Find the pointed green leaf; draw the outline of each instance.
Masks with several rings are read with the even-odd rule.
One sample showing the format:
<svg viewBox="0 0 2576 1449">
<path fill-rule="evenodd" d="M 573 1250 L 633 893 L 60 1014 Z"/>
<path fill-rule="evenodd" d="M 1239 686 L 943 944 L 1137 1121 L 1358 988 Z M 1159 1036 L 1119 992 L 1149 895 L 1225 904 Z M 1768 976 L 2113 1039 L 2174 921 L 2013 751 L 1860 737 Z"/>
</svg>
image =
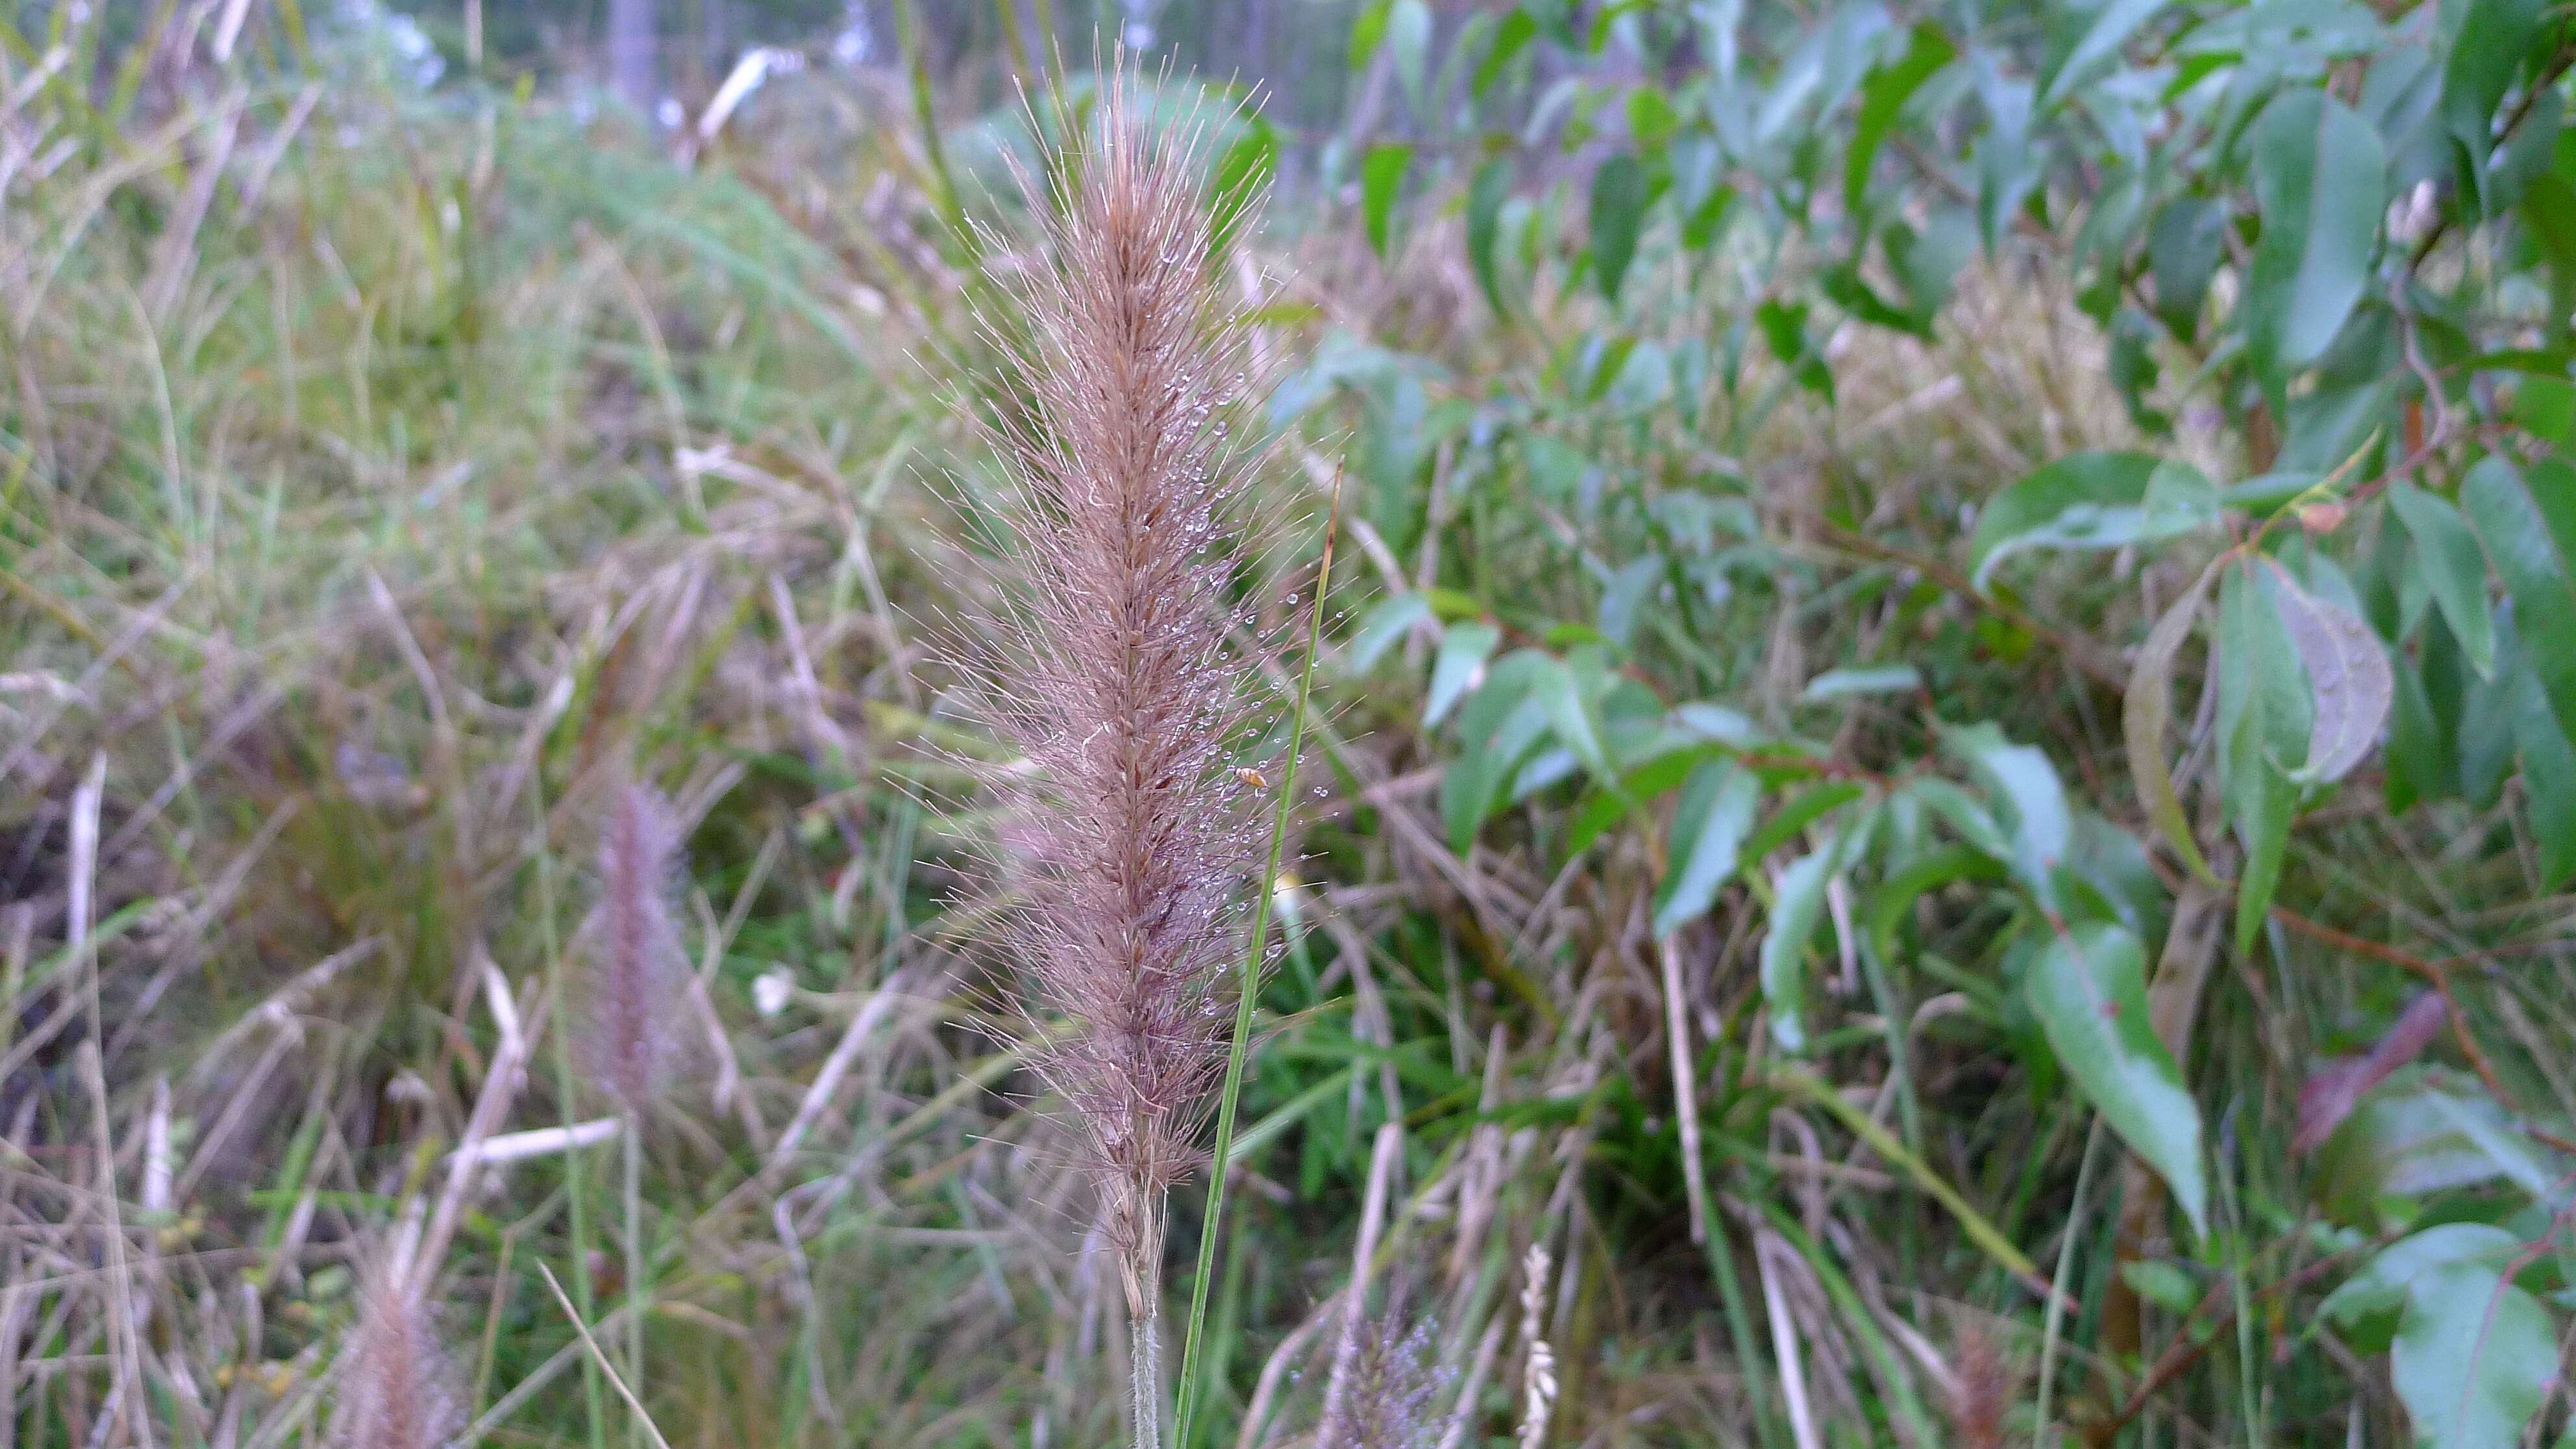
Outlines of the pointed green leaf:
<svg viewBox="0 0 2576 1449">
<path fill-rule="evenodd" d="M 1758 861 L 1824 816 L 1865 794 L 1865 787 L 1851 781 L 1825 781 L 1812 786 L 1785 801 L 1753 834 L 1744 847 L 1744 858 Z"/>
<path fill-rule="evenodd" d="M 2555 891 L 2576 875 L 2576 748 L 2570 744 L 2536 676 L 2528 669 L 2519 672 L 2513 702 L 2513 735 L 2522 772 L 2531 827 L 2540 848 L 2542 889 Z"/>
<path fill-rule="evenodd" d="M 2323 355 L 2367 289 L 2374 245 L 2386 197 L 2386 149 L 2372 126 L 2343 103 L 2315 88 L 2293 87 L 2273 101 L 2251 133 L 2253 172 L 2262 223 L 2241 305 L 2250 352 L 2260 367 L 2275 374 L 2302 369 Z"/>
<path fill-rule="evenodd" d="M 2211 279 L 2223 255 L 2227 219 L 2225 208 L 2206 197 L 2184 196 L 2166 205 L 2150 224 L 2147 257 L 2154 283 L 2157 315 L 2179 338 L 2194 339 Z"/>
<path fill-rule="evenodd" d="M 1610 763 L 1596 702 L 1587 696 L 1574 669 L 1561 662 L 1551 661 L 1556 667 L 1541 672 L 1532 694 L 1545 710 L 1549 726 L 1558 743 L 1568 750 L 1595 778 L 1609 784 L 1618 778 Z"/>
<path fill-rule="evenodd" d="M 1954 45 L 1940 29 L 1927 22 L 1915 26 L 1903 53 L 1874 67 L 1863 84 L 1854 133 L 1845 155 L 1844 187 L 1846 212 L 1855 217 L 1864 215 L 1867 191 L 1874 158 L 1903 107 L 1924 82 L 1950 63 L 1957 53 Z"/>
<path fill-rule="evenodd" d="M 1718 760 L 1701 763 L 1685 782 L 1673 821 L 1666 875 L 1655 898 L 1653 928 L 1658 937 L 1666 936 L 1707 911 L 1719 891 L 1737 868 L 1740 847 L 1751 827 L 1760 796 L 1759 778 L 1729 761 Z"/>
<path fill-rule="evenodd" d="M 1480 60 L 1471 80 L 1471 95 L 1481 100 L 1510 63 L 1537 35 L 1537 23 L 1525 9 L 1515 8 L 1504 16 L 1496 31 L 1493 43 Z"/>
<path fill-rule="evenodd" d="M 1444 635 L 1434 663 L 1423 722 L 1426 729 L 1437 725 L 1469 690 L 1482 680 L 1487 662 L 1501 639 L 1498 628 L 1481 622 L 1467 622 L 1450 626 Z"/>
<path fill-rule="evenodd" d="M 1991 722 L 1944 730 L 1944 747 L 1969 766 L 1983 784 L 2007 806 L 2005 824 L 2013 843 L 2012 861 L 2019 876 L 2041 901 L 2055 905 L 2054 871 L 2066 855 L 2072 836 L 2072 821 L 2063 787 L 2045 753 L 2035 747 L 2011 744 Z"/>
<path fill-rule="evenodd" d="M 2452 504 L 2399 479 L 2387 490 L 2390 506 L 2416 544 L 2418 558 L 2433 599 L 2476 673 L 2483 678 L 2493 677 L 2495 642 L 2487 590 L 2487 561 L 2476 536 Z"/>
<path fill-rule="evenodd" d="M 1830 669 L 1812 678 L 1802 690 L 1799 698 L 1801 703 L 1820 703 L 1861 695 L 1914 692 L 1924 687 L 1920 672 L 1910 665 Z"/>
<path fill-rule="evenodd" d="M 1373 251 L 1383 259 L 1388 251 L 1392 211 L 1410 165 L 1412 146 L 1399 143 L 1379 143 L 1368 150 L 1362 164 L 1362 196 L 1364 227 Z"/>
<path fill-rule="evenodd" d="M 2512 596 L 2523 648 L 2564 733 L 2576 737 L 2576 566 L 2576 473 L 2554 459 L 2534 465 L 2526 475 L 2501 456 L 2490 456 L 2472 468 L 2461 489 L 2462 502 Z"/>
<path fill-rule="evenodd" d="M 1469 190 L 1466 214 L 1466 240 L 1471 266 L 1490 305 L 1498 315 L 1507 313 L 1500 289 L 1495 255 L 1501 208 L 1511 192 L 1512 170 L 1509 162 L 1499 159 L 1486 162 L 1478 171 Z"/>
<path fill-rule="evenodd" d="M 2546 7 L 2542 0 L 2469 0 L 2444 64 L 2441 111 L 2446 130 L 2467 151 L 2470 186 L 2483 189 L 2487 158 L 2496 144 L 2495 113 L 2525 61 L 2538 64 L 2537 32 Z"/>
<path fill-rule="evenodd" d="M 1636 250 L 1647 200 L 1647 177 L 1637 158 L 1623 153 L 1604 160 L 1592 177 L 1589 207 L 1589 221 L 1595 277 L 1604 295 L 1615 302 Z"/>
<path fill-rule="evenodd" d="M 2499 1180 L 2540 1182 L 2544 1192 L 2555 1173 L 2536 1159 L 2513 1125 L 2473 1076 L 2422 1067 L 2404 1069 L 2365 1095 L 2316 1152 L 2309 1184 L 2318 1202 L 2335 1222 L 2374 1227 L 2409 1210 L 2390 1204 Z"/>
<path fill-rule="evenodd" d="M 1564 671 L 1561 662 L 1537 650 L 1517 650 L 1490 665 L 1481 684 L 1468 696 L 1459 718 L 1460 755 L 1444 768 L 1440 794 L 1443 819 L 1453 850 L 1467 855 L 1477 830 L 1499 804 L 1523 764 L 1549 734 L 1549 710 L 1534 695 L 1547 674 Z"/>
<path fill-rule="evenodd" d="M 2025 996 L 2062 1067 L 2121 1139 L 2163 1177 L 2197 1233 L 2206 1233 L 2206 1185 L 2202 1160 L 2203 1129 L 2197 1105 L 2182 1081 L 2180 1071 L 2154 1031 L 2144 993 L 2144 950 L 2135 936 L 2119 926 L 2096 922 L 2076 926 L 2056 938 L 2032 965 L 2025 983 Z"/>
<path fill-rule="evenodd" d="M 1399 82 L 1417 110 L 1421 109 L 1427 76 L 1433 17 L 1425 0 L 1395 0 L 1388 13 L 1384 42 Z"/>
<path fill-rule="evenodd" d="M 1393 0 L 1369 0 L 1355 15 L 1350 33 L 1347 64 L 1353 73 L 1363 71 L 1373 60 L 1386 35 L 1393 7 Z"/>
<path fill-rule="evenodd" d="M 1810 340 L 1805 329 L 1810 310 L 1806 303 L 1790 303 L 1775 299 L 1761 304 L 1755 311 L 1755 321 L 1774 355 L 1801 385 L 1832 403 L 1835 396 L 1835 385 L 1831 368 Z"/>
<path fill-rule="evenodd" d="M 2276 890 L 2299 792 L 2291 772 L 2303 765 L 2310 728 L 2310 705 L 2295 651 L 2267 589 L 2251 562 L 2227 571 L 2222 582 L 2216 667 L 2219 683 L 2216 724 L 2223 753 L 2225 799 L 2246 858 L 2238 881 L 2237 950 L 2249 952 Z"/>
<path fill-rule="evenodd" d="M 2422 1273 L 2438 1267 L 2474 1262 L 2500 1268 L 2522 1246 L 2510 1232 L 2491 1224 L 2463 1222 L 2437 1225 L 2414 1233 L 2386 1247 L 2318 1304 L 2318 1316 L 2349 1329 L 2371 1316 L 2403 1307 L 2409 1285 Z"/>
<path fill-rule="evenodd" d="M 1428 601 L 1418 593 L 1406 592 L 1387 599 L 1372 608 L 1353 635 L 1348 646 L 1351 673 L 1356 676 L 1367 674 L 1388 650 L 1415 626 L 1432 618 L 1432 610 Z"/>
<path fill-rule="evenodd" d="M 2216 523 L 2222 514 L 2217 488 L 2191 466 L 2136 452 L 2081 452 L 2054 460 L 1986 501 L 1968 548 L 1974 583 L 1982 590 L 1996 565 L 2008 556 L 2029 548 L 2115 548 L 2178 536 Z"/>
<path fill-rule="evenodd" d="M 2390 1355 L 2391 1381 L 2407 1410 L 2418 1449 L 2516 1449 L 2525 1428 L 2549 1396 L 2559 1368 L 2556 1326 L 2547 1310 L 2527 1292 L 2504 1281 L 2499 1269 L 2475 1262 L 2451 1262 L 2427 1268 L 2410 1279 L 2398 1333 Z"/>
<path fill-rule="evenodd" d="M 1934 776 L 1923 776 L 1906 783 L 1899 796 L 1917 802 L 1952 830 L 1966 844 L 2000 864 L 2009 865 L 2015 862 L 2015 850 L 2011 839 L 1986 808 L 1950 781 Z"/>
<path fill-rule="evenodd" d="M 1824 914 L 1828 886 L 1836 867 L 1837 843 L 1830 840 L 1816 851 L 1792 863 L 1779 875 L 1765 938 L 1759 952 L 1759 978 L 1774 1040 L 1785 1051 L 1803 1054 L 1809 1040 L 1805 1017 L 1807 949 Z"/>
<path fill-rule="evenodd" d="M 2162 8 L 2166 0 L 2108 0 L 2096 13 L 2067 55 L 2047 72 L 2039 101 L 2042 110 L 2052 106 L 2085 76 L 2094 63 L 2111 54 Z"/>
</svg>

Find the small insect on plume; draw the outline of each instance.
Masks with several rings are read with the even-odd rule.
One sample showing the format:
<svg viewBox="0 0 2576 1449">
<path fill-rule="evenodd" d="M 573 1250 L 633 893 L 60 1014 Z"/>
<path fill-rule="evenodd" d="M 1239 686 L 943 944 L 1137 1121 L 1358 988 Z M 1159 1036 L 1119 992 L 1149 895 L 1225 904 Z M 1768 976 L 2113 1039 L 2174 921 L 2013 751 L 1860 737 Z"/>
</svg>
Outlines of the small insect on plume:
<svg viewBox="0 0 2576 1449">
<path fill-rule="evenodd" d="M 681 1016 L 688 968 L 672 905 L 678 875 L 679 833 L 667 801 L 649 786 L 630 784 L 615 792 L 601 830 L 597 859 L 599 896 L 582 930 L 587 968 L 585 1000 L 588 1027 L 579 1035 L 589 1072 L 613 1094 L 624 1111 L 641 1115 L 661 1095 L 681 1064 Z"/>
</svg>

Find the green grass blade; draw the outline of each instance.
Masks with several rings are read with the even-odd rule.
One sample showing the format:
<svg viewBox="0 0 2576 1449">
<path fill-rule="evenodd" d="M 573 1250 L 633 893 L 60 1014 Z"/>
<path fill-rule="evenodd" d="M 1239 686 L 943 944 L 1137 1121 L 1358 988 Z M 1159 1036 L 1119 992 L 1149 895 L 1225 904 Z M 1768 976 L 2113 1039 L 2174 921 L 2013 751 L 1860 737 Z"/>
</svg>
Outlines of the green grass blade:
<svg viewBox="0 0 2576 1449">
<path fill-rule="evenodd" d="M 1298 759 L 1302 746 L 1338 521 L 1339 483 L 1337 479 L 1332 513 L 1328 520 L 1309 622 L 1308 638 L 1264 874 L 1260 879 L 1239 991 L 1238 1008 L 1218 1110 L 1211 1183 L 1203 1221 L 1178 1381 L 1174 1445 L 1188 1449 L 1199 1392 L 1199 1370 L 1204 1326 L 1230 1168 L 1235 1123 L 1275 888 L 1293 803 Z"/>
</svg>

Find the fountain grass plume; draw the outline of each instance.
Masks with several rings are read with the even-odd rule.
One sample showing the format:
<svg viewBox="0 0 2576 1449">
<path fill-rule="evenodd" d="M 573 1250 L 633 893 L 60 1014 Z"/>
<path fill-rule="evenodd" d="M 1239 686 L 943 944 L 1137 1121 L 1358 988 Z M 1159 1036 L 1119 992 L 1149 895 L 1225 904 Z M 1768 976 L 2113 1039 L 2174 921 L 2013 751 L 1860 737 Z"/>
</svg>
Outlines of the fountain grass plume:
<svg viewBox="0 0 2576 1449">
<path fill-rule="evenodd" d="M 583 928 L 588 969 L 585 988 L 588 1028 L 581 1037 L 583 1065 L 638 1125 L 678 1068 L 683 1051 L 679 1020 L 688 968 L 672 905 L 680 847 L 679 829 L 666 800 L 649 786 L 629 783 L 615 790 L 601 829 L 597 851 L 598 897 Z"/>
<path fill-rule="evenodd" d="M 1004 940 L 1032 980 L 1031 1016 L 1062 1019 L 1037 1064 L 1073 1114 L 1118 1255 L 1135 1341 L 1136 1442 L 1158 1442 L 1160 1285 L 1168 1191 L 1203 1160 L 1196 1141 L 1228 1056 L 1228 969 L 1245 956 L 1246 908 L 1266 837 L 1259 819 L 1253 655 L 1236 644 L 1252 514 L 1243 485 L 1253 470 L 1227 425 L 1246 388 L 1242 311 L 1228 304 L 1212 269 L 1212 214 L 1198 128 L 1159 130 L 1137 109 L 1122 57 L 1105 82 L 1095 122 L 1025 188 L 1047 255 L 1027 273 L 1011 325 L 986 328 L 1011 364 L 996 433 L 1011 464 L 1013 505 L 998 540 L 1013 578 L 960 660 L 993 724 L 1026 762 L 991 776 L 1008 812 L 1002 866 L 1013 901 Z"/>
<path fill-rule="evenodd" d="M 381 1263 L 367 1272 L 358 1304 L 358 1315 L 344 1350 L 338 1401 L 331 1438 L 338 1449 L 445 1449 L 463 1429 L 462 1402 L 457 1393 L 450 1364 L 437 1339 L 428 1308 L 407 1275 Z"/>
</svg>

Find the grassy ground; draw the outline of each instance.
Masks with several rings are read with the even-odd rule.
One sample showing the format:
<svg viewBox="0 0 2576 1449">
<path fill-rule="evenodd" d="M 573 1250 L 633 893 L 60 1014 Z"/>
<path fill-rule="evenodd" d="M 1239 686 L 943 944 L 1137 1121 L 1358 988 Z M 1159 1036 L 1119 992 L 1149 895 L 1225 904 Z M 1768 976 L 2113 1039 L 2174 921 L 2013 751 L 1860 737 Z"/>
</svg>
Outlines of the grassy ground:
<svg viewBox="0 0 2576 1449">
<path fill-rule="evenodd" d="M 433 102 L 344 55 L 307 88 L 144 69 L 120 112 L 52 88 L 16 107 L 0 237 L 0 658 L 0 1421 L 33 1445 L 306 1443 L 330 1432 L 335 1362 L 370 1264 L 407 1252 L 432 1284 L 456 1402 L 487 1442 L 632 1443 L 639 1429 L 548 1285 L 551 1272 L 671 1444 L 1107 1444 L 1120 1438 L 1125 1312 L 1062 1126 L 1032 1098 L 961 862 L 983 822 L 953 759 L 986 747 L 953 719 L 923 637 L 972 574 L 954 505 L 984 486 L 964 298 L 1016 260 L 969 253 L 938 206 L 940 168 L 979 166 L 971 134 L 926 153 L 902 97 L 815 81 L 692 171 L 552 104 L 451 88 Z M 1486 409 L 1554 430 L 1632 479 L 1721 498 L 1749 525 L 1703 606 L 1638 645 L 1636 673 L 1659 690 L 1801 724 L 1862 777 L 1923 754 L 1925 722 L 1885 703 L 1800 704 L 1815 669 L 1907 639 L 1973 704 L 2083 781 L 2119 774 L 2115 652 L 2184 581 L 2054 565 L 1998 612 L 1943 582 L 1963 505 L 2044 456 L 2126 436 L 2082 326 L 2039 270 L 1986 276 L 1938 345 L 1870 343 L 1830 413 L 1779 375 L 1745 395 L 1574 407 L 1583 360 L 1485 318 L 1429 216 L 1388 269 L 1333 227 L 1260 238 L 1249 255 L 1292 277 L 1259 342 L 1285 376 L 1373 341 L 1407 350 L 1424 413 L 1348 368 L 1302 419 L 1275 485 L 1303 517 L 1348 456 L 1354 516 L 1294 887 L 1247 1103 L 1242 1188 L 1214 1299 L 1212 1443 L 1286 1443 L 1310 1432 L 1360 1243 L 1372 1304 L 1428 1325 L 1441 1444 L 1496 1442 L 1524 1425 L 1538 1339 L 1555 1360 L 1551 1443 L 1734 1444 L 1984 1443 L 1989 1418 L 2030 1435 L 2039 1358 L 2085 1415 L 2110 1412 L 2136 1379 L 2101 1341 L 2117 1163 L 2035 1050 L 1998 920 L 1966 886 L 1928 897 L 1903 922 L 1918 949 L 1883 983 L 1842 962 L 1820 1060 L 1848 1096 L 1802 1098 L 1765 1061 L 1747 947 L 1761 901 L 1739 891 L 1665 956 L 1647 930 L 1660 827 L 1567 853 L 1577 797 L 1540 794 L 1461 854 L 1446 842 L 1418 642 L 1363 670 L 1348 643 L 1369 603 L 1411 579 L 1472 589 L 1516 631 L 1597 614 L 1606 565 L 1664 520 L 1641 505 L 1570 516 L 1528 470 L 1479 474 L 1449 421 Z M 2151 1352 L 2202 1292 L 2233 1294 L 2236 1328 L 2190 1351 L 2137 1432 L 2156 1444 L 2395 1442 L 2381 1371 L 2280 1319 L 2319 1240 L 2286 1153 L 2305 1061 L 2398 998 L 2399 974 L 2285 937 L 2204 1022 L 2193 1078 L 2225 1113 L 2229 1272 L 2147 1304 Z M 696 979 L 666 1005 L 691 1083 L 636 1131 L 586 1077 L 576 1023 L 602 813 L 630 778 L 668 793 L 688 838 L 677 904 Z M 2331 820 L 2302 837 L 2292 869 L 2347 914 L 2397 909 L 2493 948 L 2550 939 L 2562 906 L 2529 895 L 2505 816 Z M 2517 1087 L 2576 1111 L 2560 1074 L 2576 988 L 2559 968 L 2515 979 L 2481 1018 Z M 1689 1024 L 1713 1212 L 1695 1220 L 1677 1123 L 1669 1002 Z M 1725 314 L 1723 285 L 1670 272 L 1675 338 Z M 1435 480 L 1430 528 L 1381 503 L 1408 468 Z M 2019 1259 L 2084 1305 L 2054 1328 Z M 1176 1202 L 1176 1295 L 1199 1205 Z M 1283 578 L 1314 556 L 1311 531 L 1281 545 Z"/>
</svg>

